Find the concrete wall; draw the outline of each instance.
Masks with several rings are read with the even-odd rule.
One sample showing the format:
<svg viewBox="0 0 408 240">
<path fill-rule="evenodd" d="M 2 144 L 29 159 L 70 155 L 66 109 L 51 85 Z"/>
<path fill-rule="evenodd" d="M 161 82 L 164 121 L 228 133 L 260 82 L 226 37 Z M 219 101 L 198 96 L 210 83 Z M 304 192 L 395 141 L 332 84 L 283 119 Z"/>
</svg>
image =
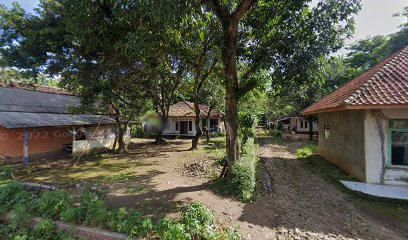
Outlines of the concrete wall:
<svg viewBox="0 0 408 240">
<path fill-rule="evenodd" d="M 49 127 L 45 128 L 29 128 L 28 131 L 29 140 L 28 141 L 28 150 L 29 156 L 34 155 L 53 152 L 58 152 L 62 150 L 63 144 L 70 144 L 72 141 L 72 135 L 70 132 L 71 128 L 67 127 Z M 0 154 L 13 158 L 23 157 L 24 129 L 10 129 L 0 128 Z"/>
<path fill-rule="evenodd" d="M 369 183 L 382 183 L 396 185 L 408 185 L 408 167 L 404 166 L 395 166 L 391 165 L 390 145 L 389 119 L 408 119 L 408 111 L 405 109 L 383 109 L 381 110 L 368 110 L 365 121 L 365 128 L 366 134 L 365 138 L 366 152 L 366 181 Z"/>
<path fill-rule="evenodd" d="M 113 147 L 117 132 L 116 127 L 108 125 L 106 126 L 99 126 L 98 128 L 95 126 L 83 128 L 78 129 L 85 133 L 86 139 L 84 140 L 78 140 L 73 143 L 73 155 L 74 157 L 91 152 L 99 152 L 104 151 L 107 149 L 112 149 Z M 131 139 L 130 136 L 130 131 L 129 128 L 125 136 L 125 142 L 129 143 Z"/>
<path fill-rule="evenodd" d="M 309 123 L 306 119 L 302 118 L 297 118 L 296 122 L 296 126 L 297 132 L 306 133 L 308 133 L 310 131 L 309 128 Z M 313 132 L 318 132 L 318 126 L 317 122 L 313 122 Z M 303 123 L 303 128 L 302 125 L 302 121 Z M 307 126 L 306 128 L 306 124 L 307 122 Z"/>
<path fill-rule="evenodd" d="M 324 158 L 340 167 L 345 171 L 364 181 L 366 173 L 365 168 L 365 139 L 364 128 L 365 110 L 349 110 L 347 111 L 343 111 L 327 113 L 323 113 L 319 115 L 319 152 Z M 330 129 L 329 131 L 330 135 L 330 138 L 325 138 L 324 130 L 324 125 L 328 125 Z"/>
</svg>

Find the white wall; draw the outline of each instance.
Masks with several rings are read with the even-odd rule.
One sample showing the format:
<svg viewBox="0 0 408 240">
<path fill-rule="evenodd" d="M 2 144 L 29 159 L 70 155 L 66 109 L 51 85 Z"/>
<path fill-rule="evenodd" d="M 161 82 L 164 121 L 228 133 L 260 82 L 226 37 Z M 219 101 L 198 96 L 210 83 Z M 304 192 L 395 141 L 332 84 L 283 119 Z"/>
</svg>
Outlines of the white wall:
<svg viewBox="0 0 408 240">
<path fill-rule="evenodd" d="M 166 126 L 163 132 L 163 135 L 178 135 L 191 136 L 195 136 L 196 132 L 195 127 L 195 119 L 192 117 L 188 117 L 184 118 L 168 118 Z M 188 131 L 188 133 L 186 134 L 180 134 L 180 121 L 192 121 L 192 131 Z M 218 125 L 220 128 L 223 133 L 225 130 L 224 124 L 221 118 L 218 118 Z M 210 127 L 210 119 L 208 119 L 207 124 L 207 129 L 211 128 Z M 176 122 L 178 122 L 179 126 L 179 128 L 177 132 L 176 130 Z M 204 122 L 204 119 L 200 119 L 200 123 L 201 125 L 203 120 Z"/>
<path fill-rule="evenodd" d="M 297 118 L 297 131 L 300 132 L 307 132 L 311 131 L 309 129 L 309 123 L 306 119 L 302 118 Z M 317 122 L 313 122 L 313 132 L 318 132 L 318 126 Z M 303 123 L 303 128 L 302 125 L 302 121 Z M 307 122 L 307 126 L 306 128 L 306 124 Z"/>
<path fill-rule="evenodd" d="M 382 183 L 396 185 L 408 185 L 408 167 L 402 166 L 391 166 L 390 152 L 389 120 L 392 119 L 408 119 L 408 111 L 405 109 L 383 109 L 381 110 L 371 110 L 367 111 L 365 122 L 365 138 L 366 160 L 366 181 L 369 183 Z"/>
</svg>

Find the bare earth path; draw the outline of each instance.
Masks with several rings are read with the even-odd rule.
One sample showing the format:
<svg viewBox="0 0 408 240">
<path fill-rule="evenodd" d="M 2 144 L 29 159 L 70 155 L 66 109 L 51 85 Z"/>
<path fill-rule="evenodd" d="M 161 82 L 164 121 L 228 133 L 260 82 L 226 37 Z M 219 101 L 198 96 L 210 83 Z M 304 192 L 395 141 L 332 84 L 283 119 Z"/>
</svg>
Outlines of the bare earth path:
<svg viewBox="0 0 408 240">
<path fill-rule="evenodd" d="M 184 151 L 190 147 L 190 141 L 184 140 L 174 140 L 170 145 L 162 146 L 157 146 L 145 143 L 137 144 L 129 155 L 136 161 L 135 179 L 108 185 L 108 204 L 112 207 L 120 207 L 124 206 L 138 209 L 146 213 L 155 214 L 159 213 L 171 216 L 178 216 L 180 207 L 192 201 L 202 202 L 212 209 L 220 222 L 240 227 L 243 239 L 343 239 L 347 238 L 376 239 L 406 239 L 399 231 L 367 218 L 356 208 L 346 195 L 324 180 L 310 171 L 288 151 L 287 147 L 295 147 L 289 144 L 285 146 L 273 144 L 267 137 L 259 140 L 260 147 L 259 151 L 262 186 L 267 189 L 257 199 L 254 203 L 244 204 L 228 198 L 215 195 L 209 188 L 208 180 L 204 178 L 193 178 L 182 176 L 177 169 L 187 157 L 191 157 L 191 153 Z"/>
</svg>

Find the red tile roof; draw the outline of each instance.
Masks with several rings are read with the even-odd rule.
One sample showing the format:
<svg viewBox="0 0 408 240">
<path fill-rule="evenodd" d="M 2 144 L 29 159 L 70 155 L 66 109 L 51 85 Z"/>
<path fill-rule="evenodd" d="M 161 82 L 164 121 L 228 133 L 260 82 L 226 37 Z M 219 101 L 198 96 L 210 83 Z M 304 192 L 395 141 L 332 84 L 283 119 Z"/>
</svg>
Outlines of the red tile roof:
<svg viewBox="0 0 408 240">
<path fill-rule="evenodd" d="M 314 104 L 305 109 L 302 114 L 307 115 L 341 110 L 352 109 L 387 108 L 394 108 L 401 107 L 408 108 L 408 47 L 405 47 L 385 59 L 381 62 L 353 80 L 344 85 Z"/>
<path fill-rule="evenodd" d="M 179 102 L 170 106 L 169 111 L 169 117 L 195 117 L 194 106 L 194 104 L 190 102 L 184 101 L 183 102 Z M 199 107 L 201 112 L 201 116 L 207 116 L 207 115 L 209 108 L 208 106 L 200 104 Z M 210 114 L 210 117 L 219 117 L 222 115 L 215 109 L 213 109 Z"/>
</svg>

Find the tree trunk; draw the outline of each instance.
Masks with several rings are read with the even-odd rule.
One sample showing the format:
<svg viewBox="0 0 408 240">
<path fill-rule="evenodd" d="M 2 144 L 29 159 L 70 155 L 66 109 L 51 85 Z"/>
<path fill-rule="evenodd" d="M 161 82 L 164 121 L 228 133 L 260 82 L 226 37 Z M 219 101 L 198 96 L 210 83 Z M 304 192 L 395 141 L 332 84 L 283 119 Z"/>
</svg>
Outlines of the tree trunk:
<svg viewBox="0 0 408 240">
<path fill-rule="evenodd" d="M 202 136 L 202 131 L 200 122 L 200 118 L 201 112 L 199 108 L 199 102 L 198 89 L 195 87 L 196 88 L 194 92 L 194 108 L 196 117 L 195 122 L 195 127 L 196 133 L 192 141 L 192 146 L 190 150 L 197 150 L 200 137 Z"/>
<path fill-rule="evenodd" d="M 161 122 L 159 131 L 156 136 L 155 144 L 164 144 L 165 142 L 164 137 L 163 139 L 163 135 L 165 124 L 167 120 L 167 118 L 163 117 L 161 118 Z"/>
<path fill-rule="evenodd" d="M 313 140 L 313 120 L 310 119 L 308 120 L 309 124 L 309 140 Z"/>
<path fill-rule="evenodd" d="M 117 151 L 118 153 L 122 153 L 126 151 L 127 149 L 127 145 L 125 141 L 124 140 L 125 134 L 127 130 L 127 124 L 120 124 L 118 138 L 118 143 L 119 147 Z"/>
<path fill-rule="evenodd" d="M 231 173 L 233 164 L 238 161 L 240 157 L 238 134 L 238 124 L 237 120 L 238 110 L 238 78 L 236 66 L 236 58 L 238 35 L 238 22 L 233 22 L 231 18 L 227 23 L 224 23 L 224 39 L 226 48 L 222 50 L 224 68 L 223 72 L 225 81 L 226 97 L 226 113 L 225 117 L 226 127 L 226 140 L 227 154 L 228 158 L 221 174 L 221 177 L 231 180 Z"/>
</svg>

